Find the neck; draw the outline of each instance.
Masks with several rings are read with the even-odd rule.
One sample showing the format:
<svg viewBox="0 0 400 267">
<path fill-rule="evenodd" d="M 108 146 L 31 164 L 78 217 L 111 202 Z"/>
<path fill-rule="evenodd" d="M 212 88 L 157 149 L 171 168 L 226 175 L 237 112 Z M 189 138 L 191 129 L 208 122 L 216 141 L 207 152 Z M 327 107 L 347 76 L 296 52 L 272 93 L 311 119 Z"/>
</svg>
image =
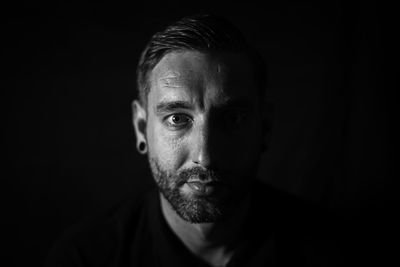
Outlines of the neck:
<svg viewBox="0 0 400 267">
<path fill-rule="evenodd" d="M 234 238 L 237 234 L 244 220 L 248 206 L 249 199 L 244 200 L 239 207 L 235 209 L 235 213 L 227 220 L 222 222 L 193 224 L 182 219 L 173 209 L 168 201 L 160 193 L 161 206 L 163 214 L 168 224 L 172 230 L 188 249 L 195 255 L 207 262 L 213 266 L 225 266 L 233 254 Z"/>
</svg>

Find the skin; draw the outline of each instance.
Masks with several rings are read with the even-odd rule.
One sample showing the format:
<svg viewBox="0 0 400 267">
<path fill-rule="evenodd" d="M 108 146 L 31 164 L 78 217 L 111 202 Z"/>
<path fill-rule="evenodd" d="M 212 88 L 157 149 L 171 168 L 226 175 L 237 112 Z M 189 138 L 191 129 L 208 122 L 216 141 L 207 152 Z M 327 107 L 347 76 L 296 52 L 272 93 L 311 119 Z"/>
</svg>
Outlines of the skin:
<svg viewBox="0 0 400 267">
<path fill-rule="evenodd" d="M 234 236 L 239 230 L 246 213 L 249 199 L 248 191 L 251 180 L 254 178 L 265 135 L 265 123 L 250 63 L 243 55 L 228 53 L 219 53 L 192 51 L 171 52 L 164 56 L 151 72 L 150 79 L 151 88 L 147 100 L 147 109 L 141 106 L 138 101 L 133 101 L 134 125 L 138 146 L 140 142 L 146 142 L 148 155 L 150 162 L 156 162 L 161 169 L 173 175 L 192 168 L 221 171 L 220 179 L 224 183 L 214 195 L 215 199 L 230 199 L 222 204 L 225 216 L 219 220 L 196 223 L 191 222 L 179 215 L 169 201 L 161 194 L 161 207 L 167 223 L 192 253 L 213 266 L 225 266 L 231 257 L 234 249 Z M 187 182 L 177 188 L 182 197 L 188 199 L 194 199 L 199 196 Z"/>
</svg>

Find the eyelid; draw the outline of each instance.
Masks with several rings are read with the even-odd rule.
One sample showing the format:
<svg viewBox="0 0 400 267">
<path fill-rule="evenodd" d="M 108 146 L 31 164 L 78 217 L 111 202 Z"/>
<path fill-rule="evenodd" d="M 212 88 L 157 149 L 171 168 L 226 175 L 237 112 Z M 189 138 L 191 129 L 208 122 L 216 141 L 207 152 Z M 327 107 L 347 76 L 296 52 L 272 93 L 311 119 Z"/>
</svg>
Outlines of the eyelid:
<svg viewBox="0 0 400 267">
<path fill-rule="evenodd" d="M 224 114 L 229 115 L 236 115 L 245 116 L 249 114 L 251 112 L 247 109 L 239 108 L 233 108 L 225 110 Z"/>
<path fill-rule="evenodd" d="M 192 119 L 192 117 L 186 113 L 179 112 L 177 113 L 173 113 L 165 116 L 164 119 L 165 120 L 173 116 L 183 116 L 190 119 L 191 121 Z"/>
<path fill-rule="evenodd" d="M 163 122 L 168 126 L 174 128 L 183 128 L 189 124 L 191 124 L 193 121 L 192 117 L 189 115 L 185 113 L 174 113 L 167 116 L 163 119 Z M 187 123 L 175 124 L 168 121 L 169 119 L 173 117 L 174 116 L 182 116 L 189 121 Z"/>
<path fill-rule="evenodd" d="M 243 107 L 241 106 L 237 107 L 236 106 L 232 107 L 228 107 L 224 109 L 229 112 L 229 111 L 240 112 L 246 113 L 250 111 L 251 109 L 252 108 L 247 106 Z"/>
</svg>

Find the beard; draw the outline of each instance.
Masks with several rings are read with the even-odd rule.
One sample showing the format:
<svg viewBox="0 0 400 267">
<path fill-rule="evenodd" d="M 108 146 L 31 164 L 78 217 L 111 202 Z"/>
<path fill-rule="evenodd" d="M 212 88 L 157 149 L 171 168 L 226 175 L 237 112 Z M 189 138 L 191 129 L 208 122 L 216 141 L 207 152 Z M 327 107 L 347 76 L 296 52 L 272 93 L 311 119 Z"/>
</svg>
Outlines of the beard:
<svg viewBox="0 0 400 267">
<path fill-rule="evenodd" d="M 159 191 L 170 204 L 176 213 L 184 220 L 190 223 L 208 223 L 226 220 L 238 204 L 239 200 L 238 194 L 234 193 L 233 187 L 223 183 L 221 178 L 226 176 L 214 171 L 196 167 L 184 170 L 175 174 L 161 168 L 160 164 L 154 158 L 149 158 L 151 170 Z M 189 179 L 194 179 L 202 181 L 209 181 L 223 184 L 224 192 L 219 194 L 205 196 L 192 194 L 186 194 L 182 192 L 181 188 Z M 241 187 L 242 190 L 246 191 L 245 188 Z M 243 195 L 239 197 L 243 198 Z"/>
</svg>

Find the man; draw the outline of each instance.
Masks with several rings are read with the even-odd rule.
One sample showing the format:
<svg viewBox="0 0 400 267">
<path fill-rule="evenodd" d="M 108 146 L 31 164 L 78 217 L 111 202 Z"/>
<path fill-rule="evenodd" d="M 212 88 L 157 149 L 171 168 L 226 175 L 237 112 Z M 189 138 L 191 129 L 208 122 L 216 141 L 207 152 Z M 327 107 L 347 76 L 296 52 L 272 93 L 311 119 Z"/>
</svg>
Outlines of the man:
<svg viewBox="0 0 400 267">
<path fill-rule="evenodd" d="M 133 118 L 138 152 L 147 155 L 157 190 L 151 191 L 141 198 L 126 202 L 102 218 L 97 218 L 78 226 L 66 234 L 56 245 L 47 262 L 48 266 L 259 266 L 304 265 L 315 259 L 309 237 L 303 234 L 313 227 L 300 221 L 301 216 L 307 217 L 306 210 L 297 200 L 264 185 L 255 179 L 259 158 L 266 146 L 265 142 L 268 131 L 264 99 L 265 83 L 264 65 L 255 51 L 250 47 L 236 28 L 222 18 L 206 15 L 184 18 L 153 36 L 142 54 L 137 71 L 139 98 L 133 102 Z"/>
</svg>

